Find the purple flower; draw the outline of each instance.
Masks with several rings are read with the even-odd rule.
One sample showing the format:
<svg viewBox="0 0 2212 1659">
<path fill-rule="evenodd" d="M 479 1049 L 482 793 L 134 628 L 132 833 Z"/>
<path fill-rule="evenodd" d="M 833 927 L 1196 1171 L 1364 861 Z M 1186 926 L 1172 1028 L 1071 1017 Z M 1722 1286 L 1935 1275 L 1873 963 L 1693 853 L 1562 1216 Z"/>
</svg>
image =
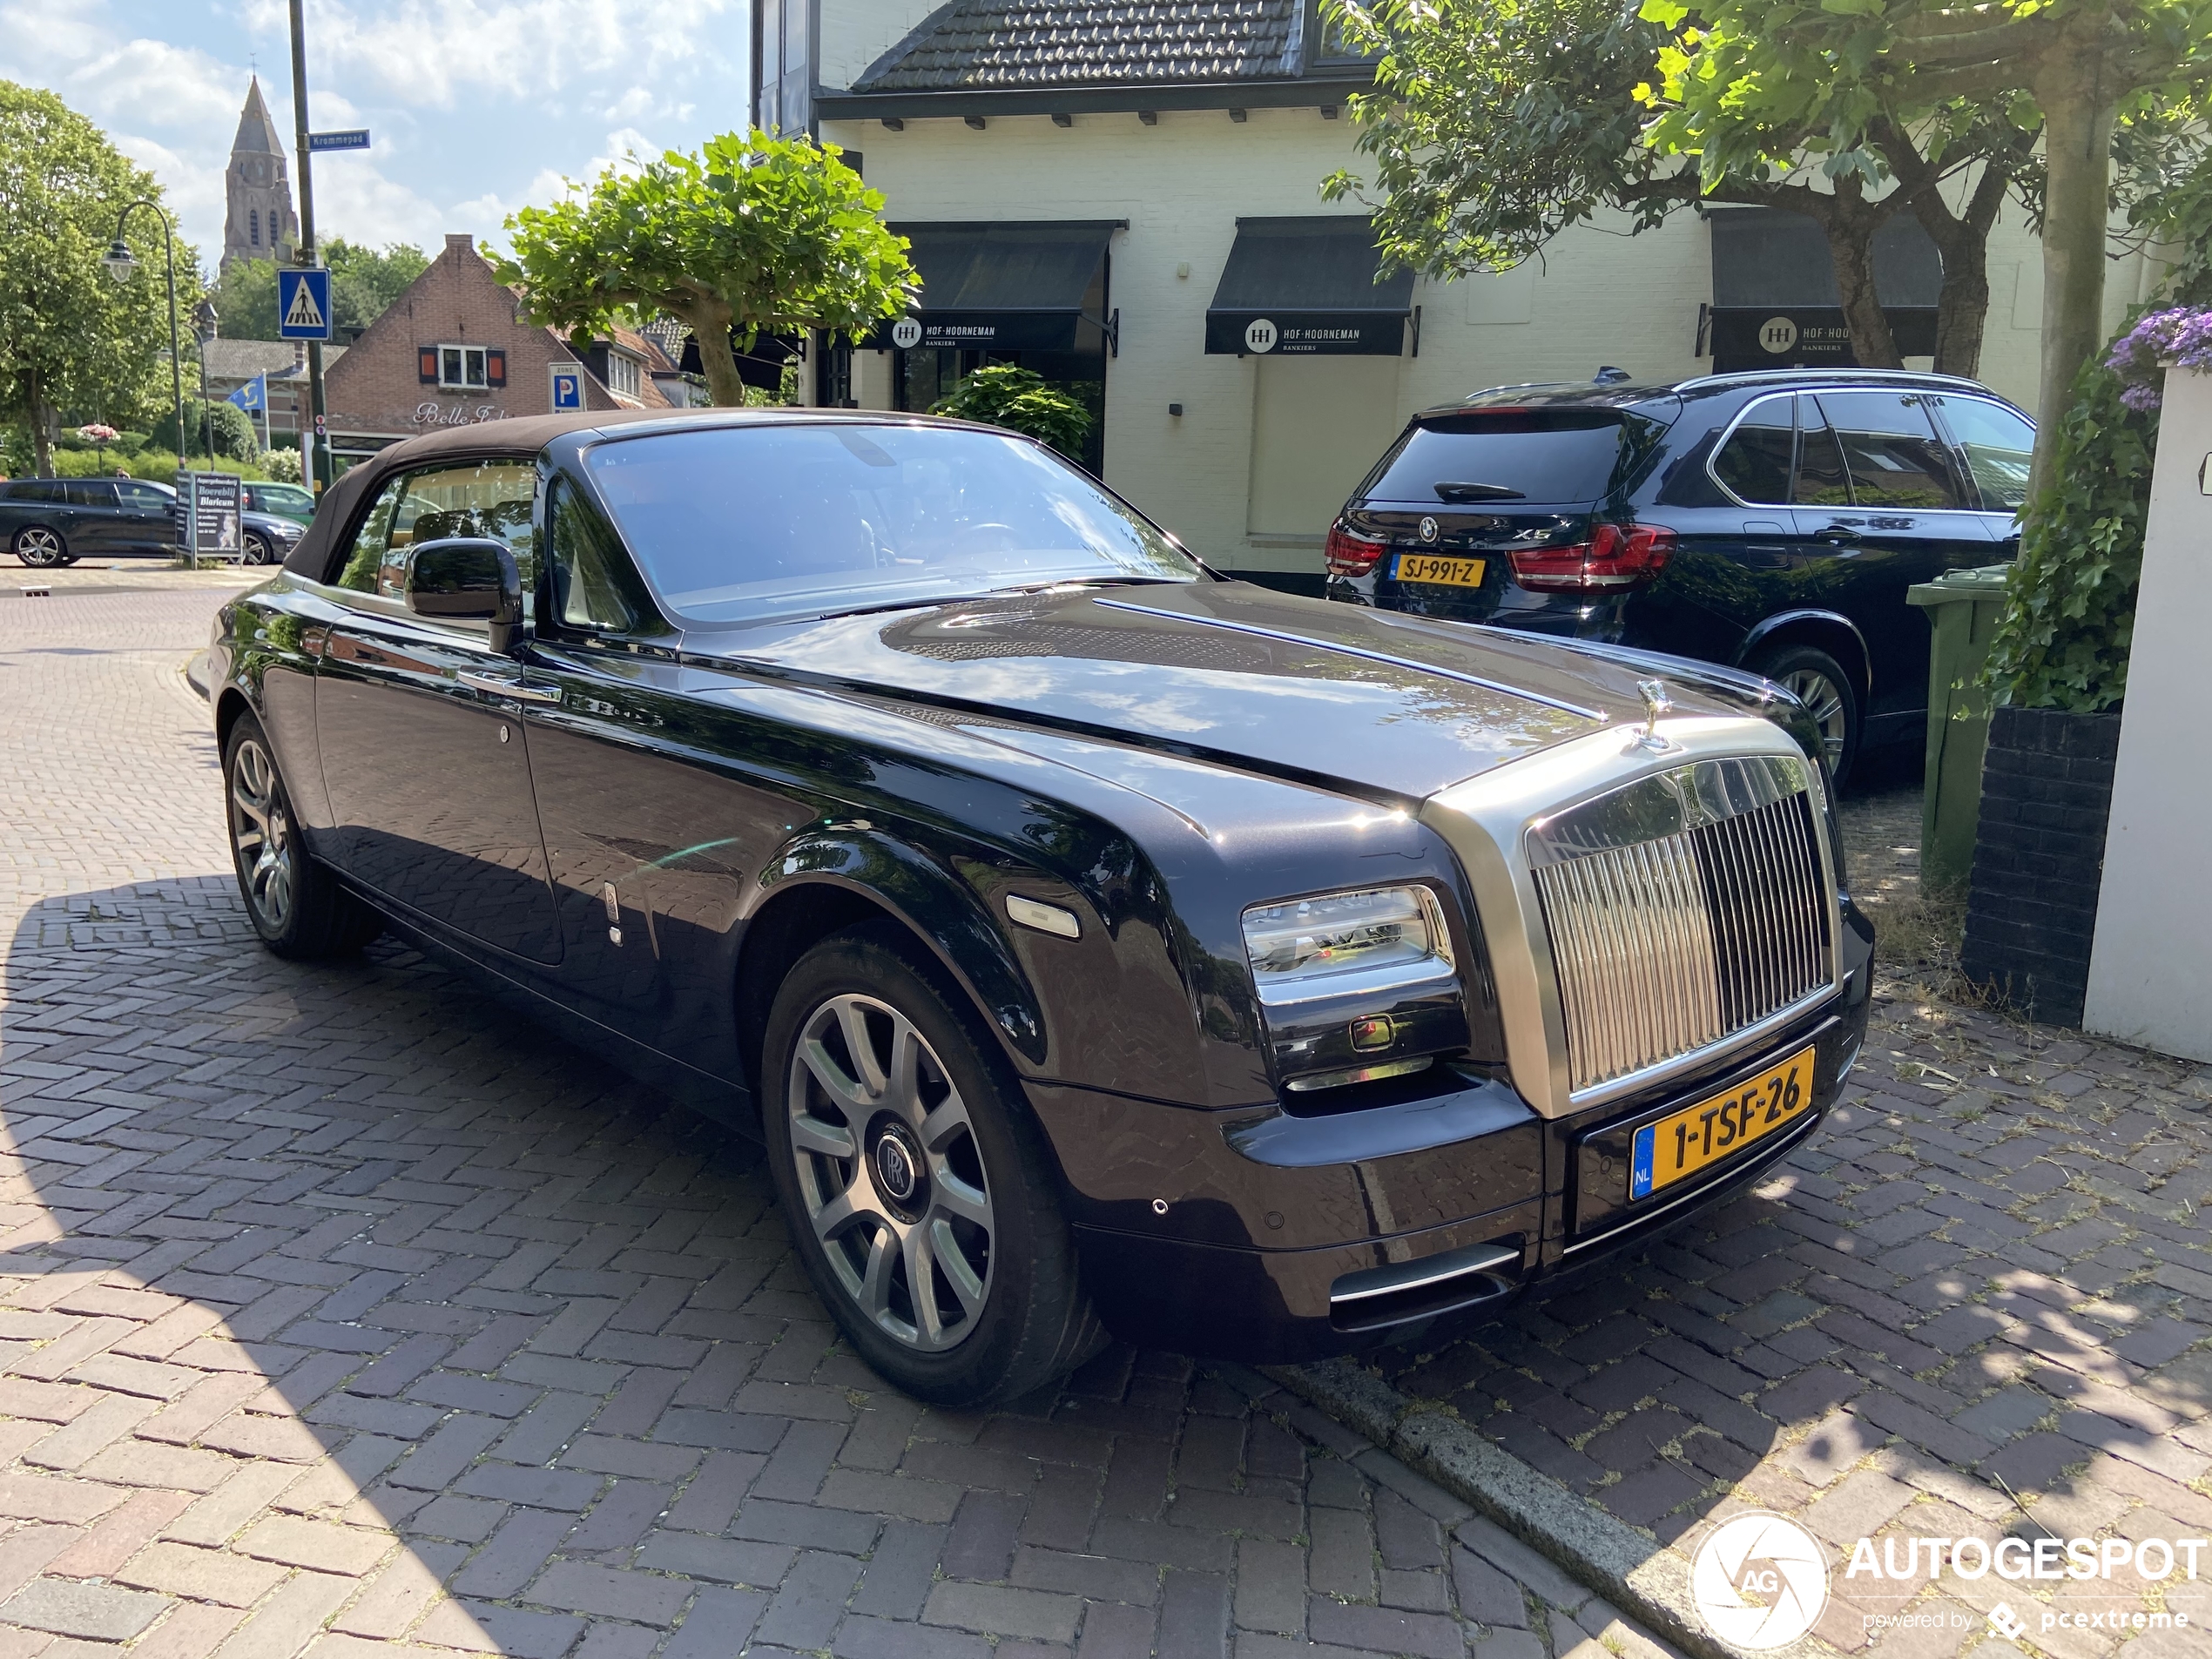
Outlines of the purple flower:
<svg viewBox="0 0 2212 1659">
<path fill-rule="evenodd" d="M 2146 314 L 2126 335 L 2115 342 L 2105 362 L 2122 381 L 2121 401 L 2128 408 L 2147 412 L 2159 408 L 2161 400 L 2161 363 L 2168 361 L 2188 368 L 2212 368 L 2212 311 L 2176 307 Z"/>
</svg>

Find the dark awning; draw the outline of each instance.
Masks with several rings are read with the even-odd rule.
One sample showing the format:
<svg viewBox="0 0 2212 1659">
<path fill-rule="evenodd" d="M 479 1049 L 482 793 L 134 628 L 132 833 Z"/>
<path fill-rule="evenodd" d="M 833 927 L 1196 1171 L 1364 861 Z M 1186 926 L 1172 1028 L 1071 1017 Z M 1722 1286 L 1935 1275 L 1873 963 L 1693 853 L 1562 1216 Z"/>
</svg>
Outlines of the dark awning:
<svg viewBox="0 0 2212 1659">
<path fill-rule="evenodd" d="M 880 327 L 867 343 L 875 347 L 956 347 L 1001 352 L 1098 350 L 1105 336 L 1105 257 L 1111 235 L 1126 220 L 903 224 L 889 227 L 910 239 L 909 257 L 923 283 L 918 305 L 907 319 Z"/>
<path fill-rule="evenodd" d="M 741 347 L 740 337 L 732 330 L 732 353 L 742 382 L 747 386 L 775 392 L 779 389 L 786 366 L 804 360 L 805 347 L 801 336 L 759 334 L 750 353 Z M 703 374 L 703 367 L 695 336 L 687 333 L 677 366 L 684 374 Z"/>
<path fill-rule="evenodd" d="M 1824 231 L 1813 219 L 1788 210 L 1760 207 L 1710 209 L 1714 293 L 1711 346 L 1716 367 L 1847 367 L 1855 364 Z M 1901 355 L 1932 354 L 1942 272 L 1939 253 L 1916 217 L 1900 212 L 1878 230 L 1872 247 L 1876 289 Z"/>
<path fill-rule="evenodd" d="M 1236 239 L 1207 314 L 1205 352 L 1222 354 L 1308 354 L 1398 355 L 1403 351 L 1413 277 L 1404 268 L 1378 282 L 1381 261 L 1370 220 L 1364 217 L 1239 218 Z"/>
</svg>

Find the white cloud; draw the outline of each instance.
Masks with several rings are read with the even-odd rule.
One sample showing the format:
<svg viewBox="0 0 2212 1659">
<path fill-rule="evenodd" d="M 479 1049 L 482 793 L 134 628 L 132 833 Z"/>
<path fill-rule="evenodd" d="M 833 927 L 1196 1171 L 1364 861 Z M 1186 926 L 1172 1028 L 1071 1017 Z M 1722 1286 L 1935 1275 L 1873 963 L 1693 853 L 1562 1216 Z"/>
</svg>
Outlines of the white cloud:
<svg viewBox="0 0 2212 1659">
<path fill-rule="evenodd" d="M 233 129 L 243 101 L 240 71 L 201 51 L 178 47 L 164 41 L 138 37 L 101 51 L 68 73 L 63 91 L 74 105 L 94 116 L 161 126 Z"/>
<path fill-rule="evenodd" d="M 326 71 L 365 79 L 396 102 L 450 109 L 465 91 L 539 100 L 590 79 L 593 66 L 632 63 L 648 43 L 654 60 L 685 76 L 727 72 L 746 22 L 740 0 L 696 0 L 678 10 L 657 0 L 404 0 L 374 6 L 327 2 L 318 7 L 311 49 Z M 256 10 L 275 11 L 266 0 L 258 0 Z"/>
</svg>

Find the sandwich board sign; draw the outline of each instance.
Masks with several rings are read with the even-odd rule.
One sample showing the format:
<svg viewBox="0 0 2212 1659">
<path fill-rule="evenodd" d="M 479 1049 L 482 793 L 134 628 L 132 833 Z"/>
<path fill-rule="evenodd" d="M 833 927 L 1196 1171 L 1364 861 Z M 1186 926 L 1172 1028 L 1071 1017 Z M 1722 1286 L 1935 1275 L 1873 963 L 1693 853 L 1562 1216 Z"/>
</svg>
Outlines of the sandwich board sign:
<svg viewBox="0 0 2212 1659">
<path fill-rule="evenodd" d="M 241 537 L 242 480 L 239 475 L 212 472 L 180 471 L 177 480 L 187 557 L 195 567 L 200 558 L 241 559 L 244 552 Z"/>
<path fill-rule="evenodd" d="M 334 335 L 331 317 L 331 273 L 327 269 L 314 267 L 278 268 L 279 330 L 280 339 L 328 340 Z"/>
</svg>

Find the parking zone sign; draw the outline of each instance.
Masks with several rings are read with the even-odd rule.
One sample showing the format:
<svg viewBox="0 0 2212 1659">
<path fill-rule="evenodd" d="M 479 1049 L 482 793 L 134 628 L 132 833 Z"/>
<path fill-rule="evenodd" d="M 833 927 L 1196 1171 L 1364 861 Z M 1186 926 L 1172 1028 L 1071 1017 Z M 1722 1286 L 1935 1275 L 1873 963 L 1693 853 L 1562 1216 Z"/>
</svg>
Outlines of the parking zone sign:
<svg viewBox="0 0 2212 1659">
<path fill-rule="evenodd" d="M 579 411 L 585 408 L 583 380 L 583 369 L 581 364 L 570 361 L 555 361 L 550 366 L 550 408 L 552 412 Z"/>
<path fill-rule="evenodd" d="M 331 274 L 326 268 L 278 268 L 279 332 L 280 339 L 328 340 L 333 334 L 331 314 Z"/>
</svg>

